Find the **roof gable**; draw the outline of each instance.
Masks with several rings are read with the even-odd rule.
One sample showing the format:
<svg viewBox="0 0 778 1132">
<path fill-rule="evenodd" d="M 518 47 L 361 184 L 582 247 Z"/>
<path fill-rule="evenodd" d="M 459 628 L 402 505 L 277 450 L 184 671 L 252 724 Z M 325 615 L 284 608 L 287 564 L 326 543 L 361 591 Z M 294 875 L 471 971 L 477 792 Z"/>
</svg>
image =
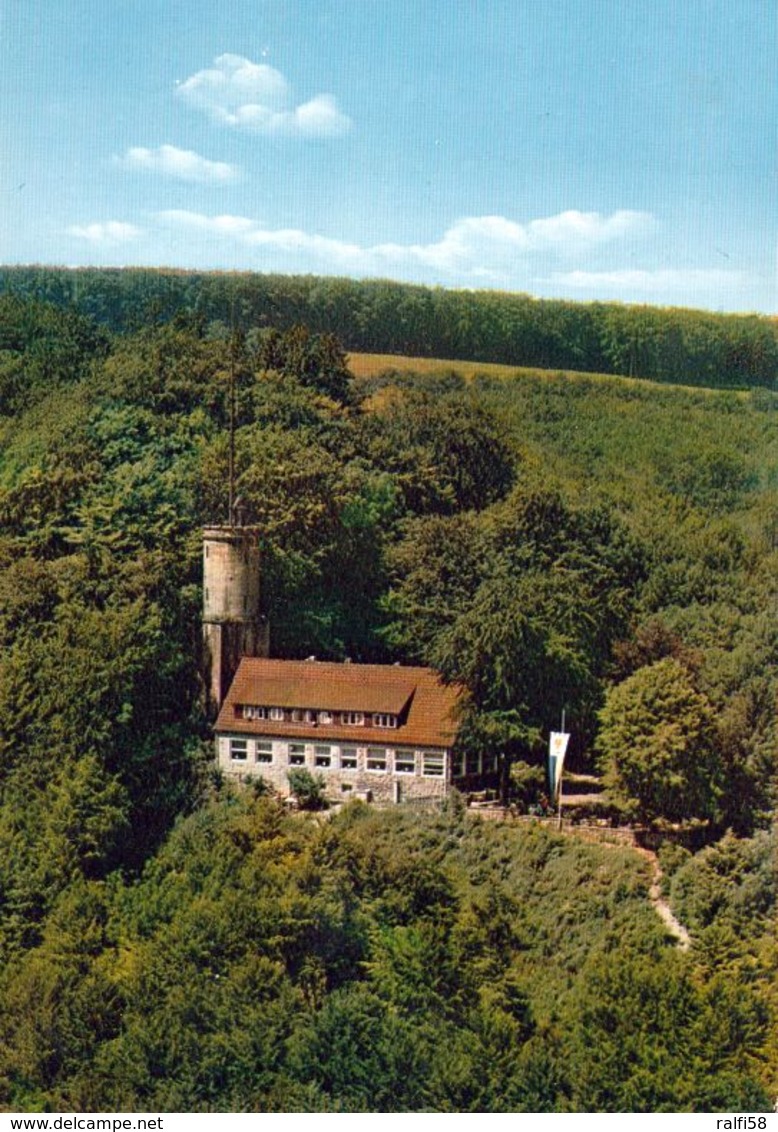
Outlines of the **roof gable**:
<svg viewBox="0 0 778 1132">
<path fill-rule="evenodd" d="M 236 703 L 259 703 L 291 709 L 302 708 L 335 711 L 385 712 L 399 715 L 414 693 L 417 681 L 403 672 L 402 679 L 382 677 L 373 670 L 379 667 L 392 674 L 396 670 L 382 666 L 368 666 L 311 662 L 253 661 L 247 658 L 239 667 L 230 695 Z"/>
<path fill-rule="evenodd" d="M 260 658 L 243 658 L 218 717 L 215 730 L 282 735 L 291 730 L 288 722 L 242 719 L 242 706 L 280 707 L 289 711 L 307 709 L 334 714 L 330 725 L 308 725 L 319 737 L 352 742 L 390 742 L 449 747 L 456 733 L 455 709 L 461 691 L 444 685 L 435 671 L 429 668 L 308 661 L 290 661 Z M 363 713 L 367 722 L 363 728 L 343 727 L 336 713 Z M 371 719 L 376 713 L 398 717 L 398 726 L 390 730 L 371 727 Z"/>
</svg>

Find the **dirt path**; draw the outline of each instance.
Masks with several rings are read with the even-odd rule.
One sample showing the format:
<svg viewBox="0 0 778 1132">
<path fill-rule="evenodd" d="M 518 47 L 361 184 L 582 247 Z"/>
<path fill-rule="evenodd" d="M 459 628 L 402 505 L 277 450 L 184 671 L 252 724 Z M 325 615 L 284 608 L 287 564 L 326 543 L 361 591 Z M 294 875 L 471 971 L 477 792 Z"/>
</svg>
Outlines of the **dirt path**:
<svg viewBox="0 0 778 1132">
<path fill-rule="evenodd" d="M 675 916 L 670 907 L 661 894 L 661 885 L 662 873 L 656 853 L 647 849 L 637 848 L 636 850 L 650 862 L 652 870 L 652 878 L 649 890 L 649 900 L 660 918 L 670 933 L 677 941 L 677 946 L 682 950 L 688 950 L 691 944 L 691 938 L 687 929 Z"/>
<path fill-rule="evenodd" d="M 669 905 L 662 895 L 661 888 L 662 872 L 657 855 L 654 851 L 635 845 L 633 835 L 629 833 L 629 845 L 648 862 L 651 870 L 651 880 L 648 894 L 650 903 L 674 940 L 679 949 L 685 951 L 691 946 L 692 940 L 687 928 L 677 919 Z M 496 820 L 506 820 L 507 815 L 504 810 L 483 808 L 474 812 L 481 818 Z M 562 830 L 566 833 L 586 838 L 588 833 L 591 838 L 591 832 L 580 826 L 565 825 Z M 609 841 L 597 837 L 592 839 L 601 844 L 608 845 Z M 537 821 L 534 817 L 526 820 Z"/>
</svg>

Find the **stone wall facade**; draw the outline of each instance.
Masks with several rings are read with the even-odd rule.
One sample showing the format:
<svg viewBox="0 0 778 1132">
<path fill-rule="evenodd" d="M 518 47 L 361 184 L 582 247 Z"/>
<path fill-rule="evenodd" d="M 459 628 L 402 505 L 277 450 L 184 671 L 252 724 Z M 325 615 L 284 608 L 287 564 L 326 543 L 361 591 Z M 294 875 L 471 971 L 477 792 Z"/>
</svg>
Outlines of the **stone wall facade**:
<svg viewBox="0 0 778 1132">
<path fill-rule="evenodd" d="M 237 527 L 208 527 L 203 532 L 203 672 L 206 691 L 206 705 L 209 715 L 215 715 L 221 704 L 243 656 L 267 656 L 269 651 L 269 632 L 267 623 L 260 611 L 260 553 L 256 531 Z"/>
<path fill-rule="evenodd" d="M 203 532 L 203 618 L 204 622 L 249 621 L 256 619 L 260 606 L 260 555 L 257 535 L 254 530 L 236 527 L 208 527 Z"/>
<path fill-rule="evenodd" d="M 290 795 L 288 772 L 295 767 L 302 767 L 324 780 L 326 795 L 331 802 L 341 802 L 356 797 L 383 803 L 442 800 L 448 793 L 451 783 L 451 759 L 449 751 L 438 748 L 413 749 L 406 747 L 362 745 L 358 742 L 313 742 L 306 736 L 282 739 L 234 733 L 217 735 L 217 766 L 230 778 L 244 780 L 263 778 L 283 796 Z"/>
</svg>

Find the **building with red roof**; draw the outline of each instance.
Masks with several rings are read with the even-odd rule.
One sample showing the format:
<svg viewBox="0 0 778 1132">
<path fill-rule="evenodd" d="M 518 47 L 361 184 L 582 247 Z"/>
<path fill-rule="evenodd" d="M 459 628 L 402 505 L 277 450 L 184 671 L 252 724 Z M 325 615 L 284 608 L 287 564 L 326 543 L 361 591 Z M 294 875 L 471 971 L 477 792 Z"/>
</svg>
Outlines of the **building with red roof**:
<svg viewBox="0 0 778 1132">
<path fill-rule="evenodd" d="M 438 674 L 430 668 L 243 657 L 215 722 L 218 764 L 226 775 L 246 779 L 263 777 L 281 793 L 289 795 L 289 770 L 303 767 L 322 778 L 330 801 L 357 797 L 386 802 L 441 799 L 468 772 L 482 773 L 496 768 L 468 767 L 454 752 L 461 690 L 443 684 Z"/>
</svg>

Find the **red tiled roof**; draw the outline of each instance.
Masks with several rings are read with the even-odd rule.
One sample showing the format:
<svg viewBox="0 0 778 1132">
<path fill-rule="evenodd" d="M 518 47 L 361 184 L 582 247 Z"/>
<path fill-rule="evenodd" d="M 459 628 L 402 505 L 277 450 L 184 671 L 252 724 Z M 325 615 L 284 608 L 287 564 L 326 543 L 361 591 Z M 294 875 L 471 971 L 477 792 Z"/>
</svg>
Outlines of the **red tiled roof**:
<svg viewBox="0 0 778 1132">
<path fill-rule="evenodd" d="M 461 693 L 457 688 L 444 685 L 435 671 L 428 668 L 311 661 L 294 661 L 259 658 L 243 658 L 216 721 L 216 731 L 284 737 L 307 736 L 310 740 L 348 742 L 355 744 L 409 745 L 449 747 L 456 733 L 455 708 Z M 401 717 L 397 728 L 377 728 L 373 726 L 348 726 L 335 721 L 330 725 L 242 719 L 242 705 L 338 712 L 363 712 L 368 720 L 373 713 L 383 713 Z"/>
</svg>

